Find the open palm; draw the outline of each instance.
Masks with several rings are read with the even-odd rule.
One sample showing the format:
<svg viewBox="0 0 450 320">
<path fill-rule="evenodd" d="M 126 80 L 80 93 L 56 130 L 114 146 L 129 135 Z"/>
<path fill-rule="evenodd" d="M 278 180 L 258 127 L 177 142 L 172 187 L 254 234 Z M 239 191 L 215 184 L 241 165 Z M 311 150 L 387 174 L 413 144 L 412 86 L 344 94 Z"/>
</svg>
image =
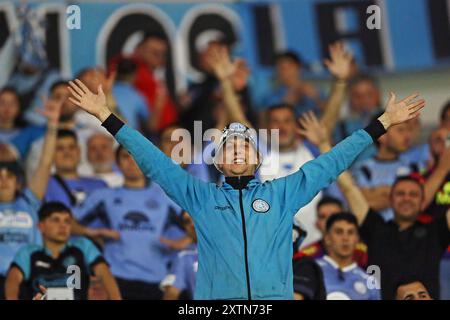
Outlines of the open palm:
<svg viewBox="0 0 450 320">
<path fill-rule="evenodd" d="M 328 141 L 328 136 L 326 128 L 316 117 L 313 112 L 305 112 L 298 120 L 302 128 L 297 128 L 297 133 L 305 137 L 312 143 L 317 146 L 323 143 Z"/>
<path fill-rule="evenodd" d="M 43 108 L 37 110 L 37 112 L 46 118 L 49 124 L 57 124 L 59 120 L 60 115 L 62 106 L 62 101 L 58 101 L 54 99 L 49 99 L 46 97 L 42 97 L 43 107 Z"/>
<path fill-rule="evenodd" d="M 106 104 L 106 98 L 101 85 L 98 88 L 98 94 L 92 93 L 79 79 L 75 79 L 75 81 L 70 81 L 68 88 L 72 96 L 69 99 L 71 102 L 80 107 L 89 113 L 104 121 L 105 115 L 111 113 L 108 108 Z"/>
<path fill-rule="evenodd" d="M 395 93 L 390 92 L 390 97 L 386 106 L 384 115 L 381 117 L 386 116 L 388 121 L 389 126 L 401 123 L 410 120 L 419 116 L 420 115 L 420 111 L 425 105 L 425 100 L 423 99 L 417 100 L 420 94 L 416 93 L 412 94 L 405 98 L 397 102 Z"/>
<path fill-rule="evenodd" d="M 330 59 L 325 59 L 324 62 L 331 74 L 337 78 L 342 80 L 346 80 L 349 78 L 351 71 L 351 66 L 353 57 L 350 52 L 346 50 L 342 42 L 337 42 L 329 46 Z"/>
</svg>

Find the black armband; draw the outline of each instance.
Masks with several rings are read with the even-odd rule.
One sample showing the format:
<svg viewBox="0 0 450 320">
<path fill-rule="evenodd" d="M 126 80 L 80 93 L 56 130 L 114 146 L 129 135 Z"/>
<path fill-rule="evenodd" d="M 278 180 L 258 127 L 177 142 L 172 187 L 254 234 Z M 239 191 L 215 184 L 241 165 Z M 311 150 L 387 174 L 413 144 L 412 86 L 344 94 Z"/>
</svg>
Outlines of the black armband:
<svg viewBox="0 0 450 320">
<path fill-rule="evenodd" d="M 108 130 L 108 132 L 115 136 L 120 129 L 121 129 L 124 124 L 124 122 L 118 118 L 118 117 L 111 113 L 107 119 L 102 123 L 102 126 Z"/>
<path fill-rule="evenodd" d="M 374 142 L 384 134 L 386 133 L 386 130 L 381 122 L 377 119 L 373 120 L 369 123 L 369 125 L 364 129 L 372 138 Z"/>
</svg>

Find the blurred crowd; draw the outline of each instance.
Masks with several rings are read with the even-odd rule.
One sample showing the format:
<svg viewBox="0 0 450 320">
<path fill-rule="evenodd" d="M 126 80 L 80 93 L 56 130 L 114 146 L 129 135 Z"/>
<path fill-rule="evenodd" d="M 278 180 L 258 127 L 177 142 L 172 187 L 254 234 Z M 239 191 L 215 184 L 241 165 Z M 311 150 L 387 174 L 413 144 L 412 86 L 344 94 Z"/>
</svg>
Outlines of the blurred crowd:
<svg viewBox="0 0 450 320">
<path fill-rule="evenodd" d="M 63 79 L 57 70 L 49 69 L 42 55 L 19 55 L 16 66 L 8 82 L 0 91 L 0 299 L 30 299 L 43 291 L 51 298 L 96 299 L 192 299 L 195 286 L 195 274 L 198 267 L 195 228 L 188 214 L 171 201 L 157 185 L 145 177 L 128 152 L 119 146 L 110 134 L 99 125 L 99 121 L 76 106 L 69 98 L 68 81 L 79 78 L 93 93 L 103 89 L 111 110 L 130 126 L 141 131 L 170 158 L 181 145 L 193 155 L 202 152 L 188 141 L 179 141 L 172 133 L 186 130 L 194 136 L 194 121 L 201 121 L 203 132 L 212 128 L 222 129 L 231 122 L 239 122 L 256 129 L 278 130 L 278 148 L 265 141 L 260 141 L 265 158 L 257 176 L 263 181 L 289 175 L 355 131 L 364 127 L 384 109 L 380 87 L 377 79 L 363 71 L 341 42 L 332 43 L 324 63 L 331 75 L 328 92 L 324 92 L 303 78 L 306 65 L 298 54 L 290 51 L 280 52 L 274 57 L 272 89 L 256 99 L 252 91 L 252 73 L 245 60 L 233 56 L 232 46 L 224 37 L 216 36 L 197 49 L 197 58 L 204 75 L 202 82 L 192 83 L 182 94 L 167 86 L 164 75 L 169 49 L 166 37 L 150 32 L 137 44 L 132 55 L 113 57 L 106 68 L 93 66 L 80 71 L 71 79 Z M 441 107 L 440 119 L 424 144 L 420 117 L 393 127 L 355 161 L 351 169 L 296 214 L 293 223 L 293 257 L 295 298 L 301 299 L 450 299 L 450 154 L 450 101 Z M 213 165 L 181 162 L 183 168 L 200 179 L 220 184 L 223 178 Z M 82 274 L 80 286 L 67 292 L 67 267 L 78 264 Z"/>
</svg>

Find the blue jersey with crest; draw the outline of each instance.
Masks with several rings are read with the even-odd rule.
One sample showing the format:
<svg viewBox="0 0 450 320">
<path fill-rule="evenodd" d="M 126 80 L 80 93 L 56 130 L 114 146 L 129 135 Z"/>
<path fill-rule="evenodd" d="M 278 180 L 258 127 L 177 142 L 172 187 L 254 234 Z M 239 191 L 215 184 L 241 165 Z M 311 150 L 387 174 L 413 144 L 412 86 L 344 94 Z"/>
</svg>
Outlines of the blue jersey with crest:
<svg viewBox="0 0 450 320">
<path fill-rule="evenodd" d="M 332 150 L 305 164 L 291 175 L 262 183 L 256 179 L 251 179 L 242 190 L 238 190 L 228 183 L 219 186 L 213 183 L 206 183 L 192 176 L 163 153 L 142 135 L 128 126 L 119 124 L 115 137 L 131 154 L 145 175 L 160 185 L 170 198 L 192 216 L 198 238 L 198 254 L 199 262 L 196 282 L 195 299 L 293 299 L 292 244 L 292 219 L 296 212 L 310 201 L 322 189 L 326 187 L 338 177 L 340 173 L 349 168 L 358 155 L 374 142 L 371 136 L 366 130 L 359 130 L 337 145 Z"/>
<path fill-rule="evenodd" d="M 82 224 L 110 228 L 120 233 L 120 239 L 116 241 L 110 240 L 105 243 L 104 250 L 104 255 L 111 268 L 111 272 L 117 277 L 129 280 L 136 280 L 154 283 L 159 283 L 167 273 L 168 267 L 172 252 L 160 242 L 160 237 L 177 238 L 185 234 L 175 224 L 176 217 L 180 211 L 164 193 L 159 186 L 151 182 L 147 187 L 134 189 L 125 187 L 97 190 L 90 195 L 81 206 L 75 210 L 75 216 Z"/>
<path fill-rule="evenodd" d="M 325 256 L 322 258 L 317 260 L 317 262 L 321 268 L 323 273 L 326 292 L 327 296 L 327 300 L 380 300 L 380 291 L 379 284 L 372 279 L 355 263 L 341 269 L 329 256 Z"/>
</svg>

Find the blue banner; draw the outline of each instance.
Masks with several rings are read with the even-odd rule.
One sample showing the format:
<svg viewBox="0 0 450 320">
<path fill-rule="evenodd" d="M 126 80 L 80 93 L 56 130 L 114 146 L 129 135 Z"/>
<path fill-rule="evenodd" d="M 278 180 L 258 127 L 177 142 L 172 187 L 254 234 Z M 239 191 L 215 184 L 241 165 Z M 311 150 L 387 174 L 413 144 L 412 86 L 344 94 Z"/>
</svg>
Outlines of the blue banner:
<svg viewBox="0 0 450 320">
<path fill-rule="evenodd" d="M 169 68 L 176 88 L 183 88 L 188 80 L 196 81 L 203 77 L 196 63 L 195 54 L 201 44 L 201 38 L 208 32 L 219 32 L 235 42 L 234 53 L 245 58 L 255 74 L 267 75 L 273 63 L 274 52 L 286 49 L 297 51 L 308 65 L 307 76 L 321 77 L 326 75 L 322 61 L 326 57 L 328 44 L 341 39 L 351 48 L 359 64 L 370 71 L 379 72 L 401 72 L 450 66 L 450 17 L 449 0 L 362 0 L 358 1 L 314 0 L 255 1 L 221 1 L 207 2 L 203 1 L 177 2 L 145 2 L 133 3 L 129 1 L 101 2 L 90 1 L 74 2 L 58 1 L 32 3 L 46 19 L 47 51 L 51 63 L 69 77 L 88 66 L 105 64 L 108 59 L 121 52 L 130 53 L 144 31 L 156 31 L 164 33 L 170 44 Z M 9 37 L 13 32 L 18 17 L 13 2 L 0 3 L 0 58 L 5 59 L 1 52 L 6 49 Z"/>
</svg>

